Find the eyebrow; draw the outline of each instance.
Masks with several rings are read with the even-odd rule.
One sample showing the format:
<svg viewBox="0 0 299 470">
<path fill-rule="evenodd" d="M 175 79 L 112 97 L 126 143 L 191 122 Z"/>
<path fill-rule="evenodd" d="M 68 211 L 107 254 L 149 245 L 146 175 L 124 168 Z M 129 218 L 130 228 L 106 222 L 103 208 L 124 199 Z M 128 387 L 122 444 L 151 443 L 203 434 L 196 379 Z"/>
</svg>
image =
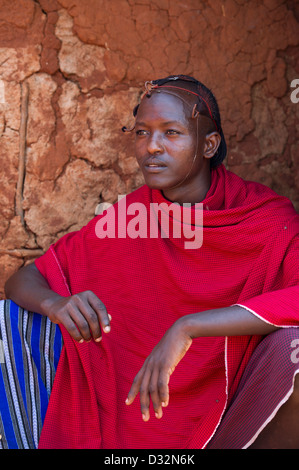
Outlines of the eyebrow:
<svg viewBox="0 0 299 470">
<path fill-rule="evenodd" d="M 182 126 L 184 126 L 184 124 L 183 123 L 179 121 L 173 120 L 174 121 L 169 121 L 163 122 L 163 125 L 167 126 L 170 125 L 174 124 Z M 136 125 L 145 126 L 149 125 L 146 122 L 140 121 L 136 121 Z"/>
</svg>

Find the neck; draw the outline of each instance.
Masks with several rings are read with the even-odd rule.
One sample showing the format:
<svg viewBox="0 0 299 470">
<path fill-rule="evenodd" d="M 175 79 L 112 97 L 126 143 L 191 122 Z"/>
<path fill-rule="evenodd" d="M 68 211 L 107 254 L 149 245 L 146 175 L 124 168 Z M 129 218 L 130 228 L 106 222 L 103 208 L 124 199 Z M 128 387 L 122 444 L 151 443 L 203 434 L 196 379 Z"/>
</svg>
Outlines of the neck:
<svg viewBox="0 0 299 470">
<path fill-rule="evenodd" d="M 185 203 L 194 204 L 202 202 L 205 198 L 211 184 L 211 174 L 209 166 L 206 171 L 201 172 L 199 176 L 194 180 L 192 186 L 190 183 L 173 188 L 169 188 L 162 191 L 163 196 L 171 202 L 175 202 L 181 205 Z"/>
</svg>

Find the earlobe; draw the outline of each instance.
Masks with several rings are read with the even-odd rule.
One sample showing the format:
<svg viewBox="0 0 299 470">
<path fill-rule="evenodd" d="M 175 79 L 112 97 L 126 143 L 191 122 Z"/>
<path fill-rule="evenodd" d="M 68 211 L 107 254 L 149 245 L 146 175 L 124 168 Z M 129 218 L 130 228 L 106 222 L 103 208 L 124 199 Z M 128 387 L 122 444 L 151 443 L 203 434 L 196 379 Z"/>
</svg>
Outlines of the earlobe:
<svg viewBox="0 0 299 470">
<path fill-rule="evenodd" d="M 219 147 L 221 140 L 221 138 L 218 132 L 213 132 L 211 133 L 206 135 L 206 140 L 203 157 L 208 158 L 208 159 L 213 157 L 216 153 Z"/>
</svg>

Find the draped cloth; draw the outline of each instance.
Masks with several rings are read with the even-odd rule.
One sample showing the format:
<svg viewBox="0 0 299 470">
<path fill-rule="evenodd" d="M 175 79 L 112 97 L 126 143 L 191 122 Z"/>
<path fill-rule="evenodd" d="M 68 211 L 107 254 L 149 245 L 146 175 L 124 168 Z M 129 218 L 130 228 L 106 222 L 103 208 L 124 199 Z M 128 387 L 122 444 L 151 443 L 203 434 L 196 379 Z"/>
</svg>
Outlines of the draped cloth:
<svg viewBox="0 0 299 470">
<path fill-rule="evenodd" d="M 246 336 L 196 338 L 170 378 L 170 402 L 161 420 L 156 420 L 151 408 L 151 420 L 143 423 L 138 400 L 128 407 L 125 400 L 134 378 L 148 355 L 170 326 L 183 315 L 221 308 L 239 304 L 272 325 L 288 327 L 299 325 L 298 297 L 299 285 L 298 259 L 299 249 L 299 218 L 289 200 L 278 195 L 263 185 L 245 181 L 221 166 L 211 172 L 211 185 L 203 203 L 203 243 L 198 249 L 186 249 L 184 237 L 163 236 L 161 226 L 158 237 L 130 237 L 116 231 L 117 237 L 99 238 L 98 228 L 102 218 L 106 217 L 107 226 L 124 216 L 123 199 L 79 230 L 64 236 L 36 261 L 36 266 L 47 280 L 51 288 L 61 295 L 66 296 L 90 289 L 102 300 L 112 317 L 111 332 L 103 335 L 102 342 L 76 343 L 62 326 L 63 347 L 39 444 L 41 448 L 205 448 L 213 436 L 237 388 L 247 364 L 262 336 Z M 154 203 L 170 205 L 161 192 L 144 186 L 125 197 L 126 207 L 137 208 L 132 204 L 141 203 L 147 209 L 144 217 L 149 218 Z M 134 223 L 135 212 L 126 211 L 127 225 Z M 172 226 L 179 221 L 170 213 Z"/>
</svg>

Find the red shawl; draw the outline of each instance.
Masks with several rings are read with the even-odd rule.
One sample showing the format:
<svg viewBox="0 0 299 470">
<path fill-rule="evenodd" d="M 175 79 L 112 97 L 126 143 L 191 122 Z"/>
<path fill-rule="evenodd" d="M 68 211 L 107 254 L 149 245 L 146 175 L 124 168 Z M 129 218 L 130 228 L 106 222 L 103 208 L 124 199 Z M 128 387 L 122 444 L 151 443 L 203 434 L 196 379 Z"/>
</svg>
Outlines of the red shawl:
<svg viewBox="0 0 299 470">
<path fill-rule="evenodd" d="M 261 337 L 253 336 L 197 338 L 172 375 L 170 381 L 170 402 L 161 420 L 156 420 L 152 408 L 149 422 L 142 421 L 138 396 L 130 407 L 124 403 L 134 378 L 146 358 L 168 328 L 182 315 L 238 304 L 243 306 L 266 321 L 279 326 L 299 326 L 298 290 L 299 218 L 289 200 L 279 196 L 263 185 L 245 181 L 228 171 L 222 166 L 212 172 L 211 186 L 203 204 L 203 245 L 197 249 L 185 249 L 183 238 L 134 238 L 97 238 L 96 233 L 97 223 L 106 213 L 96 217 L 80 231 L 66 235 L 48 250 L 35 264 L 48 281 L 52 289 L 64 296 L 90 289 L 103 301 L 112 317 L 111 332 L 103 335 L 102 341 L 76 344 L 62 326 L 64 344 L 40 441 L 41 448 L 204 448 L 214 433 L 235 390 L 246 365 Z M 170 204 L 159 191 L 143 186 L 126 197 L 126 207 L 135 202 L 142 202 L 148 209 L 151 202 Z M 117 216 L 120 202 L 107 211 Z"/>
</svg>

